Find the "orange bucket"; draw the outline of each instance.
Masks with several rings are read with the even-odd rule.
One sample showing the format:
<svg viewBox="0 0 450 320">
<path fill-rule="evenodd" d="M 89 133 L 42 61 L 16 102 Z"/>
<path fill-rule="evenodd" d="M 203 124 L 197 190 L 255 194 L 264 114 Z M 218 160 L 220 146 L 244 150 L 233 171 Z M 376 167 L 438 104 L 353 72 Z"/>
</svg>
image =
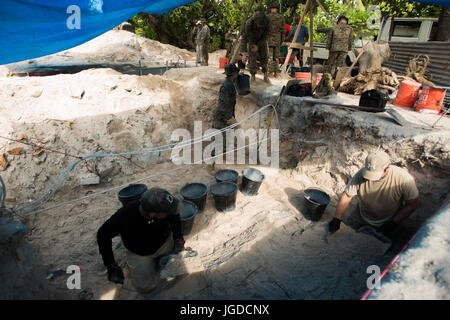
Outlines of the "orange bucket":
<svg viewBox="0 0 450 320">
<path fill-rule="evenodd" d="M 220 64 L 219 68 L 221 69 L 224 69 L 225 66 L 228 62 L 228 58 L 224 57 L 220 58 Z"/>
<path fill-rule="evenodd" d="M 295 79 L 300 80 L 311 80 L 311 73 L 297 72 L 295 74 Z"/>
<path fill-rule="evenodd" d="M 418 112 L 431 113 L 437 114 L 441 111 L 441 107 L 447 90 L 446 89 L 431 87 L 425 86 L 427 87 L 423 87 L 418 100 L 417 105 L 415 110 Z"/>
<path fill-rule="evenodd" d="M 315 88 L 317 86 L 321 79 L 323 74 L 321 73 L 316 73 L 315 77 L 316 75 L 315 82 L 313 88 Z"/>
<path fill-rule="evenodd" d="M 410 108 L 414 107 L 421 85 L 420 83 L 406 80 L 406 81 L 401 82 L 400 88 L 398 92 L 394 101 L 394 105 L 396 105 L 402 107 L 410 107 Z"/>
</svg>

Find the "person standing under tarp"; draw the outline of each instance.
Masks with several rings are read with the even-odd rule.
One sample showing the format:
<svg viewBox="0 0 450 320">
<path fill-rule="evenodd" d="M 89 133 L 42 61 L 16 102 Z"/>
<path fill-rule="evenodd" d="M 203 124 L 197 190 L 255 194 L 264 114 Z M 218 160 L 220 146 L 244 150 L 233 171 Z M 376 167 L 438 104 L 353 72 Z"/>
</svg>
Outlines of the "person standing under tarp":
<svg viewBox="0 0 450 320">
<path fill-rule="evenodd" d="M 233 44 L 233 33 L 232 29 L 229 29 L 227 33 L 225 35 L 225 45 L 226 53 L 225 57 L 229 59 L 231 59 L 232 48 Z"/>
<path fill-rule="evenodd" d="M 202 25 L 200 33 L 198 39 L 199 47 L 201 54 L 202 61 L 201 65 L 204 66 L 208 66 L 209 55 L 210 35 L 210 30 L 207 24 L 206 25 L 206 20 L 202 20 Z"/>
<path fill-rule="evenodd" d="M 280 47 L 284 40 L 285 26 L 285 20 L 283 16 L 278 12 L 278 1 L 273 1 L 270 6 L 271 11 L 268 15 L 269 22 L 269 27 L 268 44 L 269 54 L 268 71 L 273 73 L 275 78 L 280 71 L 279 65 Z"/>
<path fill-rule="evenodd" d="M 251 74 L 251 81 L 256 81 L 256 73 L 258 69 L 257 63 L 258 57 L 260 62 L 262 71 L 264 74 L 264 81 L 269 82 L 267 71 L 268 55 L 267 40 L 269 29 L 269 20 L 264 12 L 264 7 L 260 5 L 255 10 L 255 14 L 247 21 L 243 38 L 242 48 L 243 60 L 246 61 L 247 52 L 249 49 L 248 56 L 248 67 Z"/>
<path fill-rule="evenodd" d="M 353 31 L 352 27 L 348 25 L 348 19 L 344 16 L 340 16 L 338 19 L 338 24 L 332 27 L 328 35 L 326 49 L 330 50 L 328 60 L 324 72 L 332 73 L 333 79 L 336 75 L 337 69 L 344 66 L 348 51 L 352 49 L 352 45 L 354 37 Z"/>
<path fill-rule="evenodd" d="M 201 21 L 199 19 L 196 24 L 197 31 L 196 34 L 196 38 L 195 42 L 196 46 L 196 62 L 197 64 L 201 64 L 202 61 L 201 56 L 200 41 L 199 43 L 200 35 L 202 27 Z"/>
</svg>

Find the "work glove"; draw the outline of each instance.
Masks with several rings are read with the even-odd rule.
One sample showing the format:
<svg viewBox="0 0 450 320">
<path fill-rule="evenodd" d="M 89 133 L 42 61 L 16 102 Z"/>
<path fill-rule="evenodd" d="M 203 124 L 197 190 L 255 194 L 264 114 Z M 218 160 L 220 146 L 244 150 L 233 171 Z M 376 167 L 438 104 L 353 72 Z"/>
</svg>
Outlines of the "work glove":
<svg viewBox="0 0 450 320">
<path fill-rule="evenodd" d="M 398 224 L 396 222 L 392 221 L 389 222 L 381 227 L 380 227 L 379 231 L 385 234 L 389 233 L 398 227 Z"/>
<path fill-rule="evenodd" d="M 108 280 L 115 283 L 122 284 L 124 283 L 124 275 L 122 270 L 121 267 L 115 263 L 107 266 L 108 276 Z"/>
<path fill-rule="evenodd" d="M 178 253 L 184 250 L 184 246 L 185 242 L 183 239 L 179 238 L 175 239 L 175 240 L 173 252 L 176 253 Z"/>
<path fill-rule="evenodd" d="M 336 232 L 340 227 L 341 221 L 340 219 L 334 217 L 330 222 L 329 225 L 329 232 L 332 233 Z"/>
</svg>

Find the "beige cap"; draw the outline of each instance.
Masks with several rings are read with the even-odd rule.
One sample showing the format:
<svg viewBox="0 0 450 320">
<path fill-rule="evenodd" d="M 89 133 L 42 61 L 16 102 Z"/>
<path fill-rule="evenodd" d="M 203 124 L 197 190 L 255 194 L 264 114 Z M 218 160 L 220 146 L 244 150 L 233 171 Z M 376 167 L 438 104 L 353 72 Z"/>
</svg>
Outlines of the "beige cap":
<svg viewBox="0 0 450 320">
<path fill-rule="evenodd" d="M 365 162 L 365 166 L 362 171 L 362 175 L 365 179 L 373 181 L 379 180 L 382 176 L 386 168 L 390 163 L 390 159 L 388 155 L 384 151 L 378 150 L 379 151 L 370 152 L 366 158 Z"/>
</svg>

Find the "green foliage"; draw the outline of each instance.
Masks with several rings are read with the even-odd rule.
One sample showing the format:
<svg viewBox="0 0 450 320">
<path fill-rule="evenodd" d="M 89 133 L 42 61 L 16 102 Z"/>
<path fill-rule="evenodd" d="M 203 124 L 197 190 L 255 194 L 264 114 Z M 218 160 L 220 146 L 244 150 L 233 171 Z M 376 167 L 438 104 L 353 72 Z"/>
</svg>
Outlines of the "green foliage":
<svg viewBox="0 0 450 320">
<path fill-rule="evenodd" d="M 224 47 L 224 35 L 230 28 L 238 31 L 251 1 L 239 0 L 200 0 L 188 5 L 177 8 L 161 18 L 160 31 L 162 30 L 167 41 L 177 46 L 193 48 L 191 36 L 196 21 L 205 18 L 210 28 L 212 42 L 210 47 L 212 51 Z M 442 8 L 436 6 L 412 2 L 405 0 L 320 0 L 334 22 L 341 13 L 348 17 L 350 25 L 355 29 L 355 37 L 372 38 L 378 31 L 369 29 L 367 21 L 372 18 L 374 13 L 368 13 L 366 9 L 371 5 L 377 5 L 386 14 L 396 17 L 438 17 Z M 140 13 L 128 21 L 135 27 L 137 34 L 149 38 L 161 41 L 163 35 L 158 33 L 150 26 L 148 14 Z M 307 0 L 279 0 L 282 13 L 289 24 L 296 25 L 295 18 L 301 15 Z M 325 14 L 314 1 L 314 42 L 325 42 L 327 34 L 316 30 L 332 27 L 331 23 Z M 309 14 L 304 19 L 304 24 L 309 28 Z M 264 5 L 268 8 L 272 0 L 263 0 Z M 250 10 L 250 15 L 254 12 Z"/>
<path fill-rule="evenodd" d="M 219 34 L 217 34 L 210 37 L 212 38 L 212 42 L 210 46 L 210 50 L 208 51 L 212 52 L 217 50 L 221 48 L 221 42 L 222 44 L 221 37 Z"/>
<path fill-rule="evenodd" d="M 366 6 L 371 5 L 378 5 L 381 11 L 387 13 L 393 17 L 438 17 L 440 13 L 441 9 L 439 6 L 413 2 L 406 0 L 390 0 L 386 1 L 374 0 L 368 0 L 366 1 L 362 1 Z"/>
<path fill-rule="evenodd" d="M 135 25 L 135 33 L 140 36 L 155 40 L 159 39 L 155 31 L 148 26 L 148 21 L 147 17 L 141 14 L 139 14 L 127 21 L 130 22 L 134 27 Z"/>
</svg>

